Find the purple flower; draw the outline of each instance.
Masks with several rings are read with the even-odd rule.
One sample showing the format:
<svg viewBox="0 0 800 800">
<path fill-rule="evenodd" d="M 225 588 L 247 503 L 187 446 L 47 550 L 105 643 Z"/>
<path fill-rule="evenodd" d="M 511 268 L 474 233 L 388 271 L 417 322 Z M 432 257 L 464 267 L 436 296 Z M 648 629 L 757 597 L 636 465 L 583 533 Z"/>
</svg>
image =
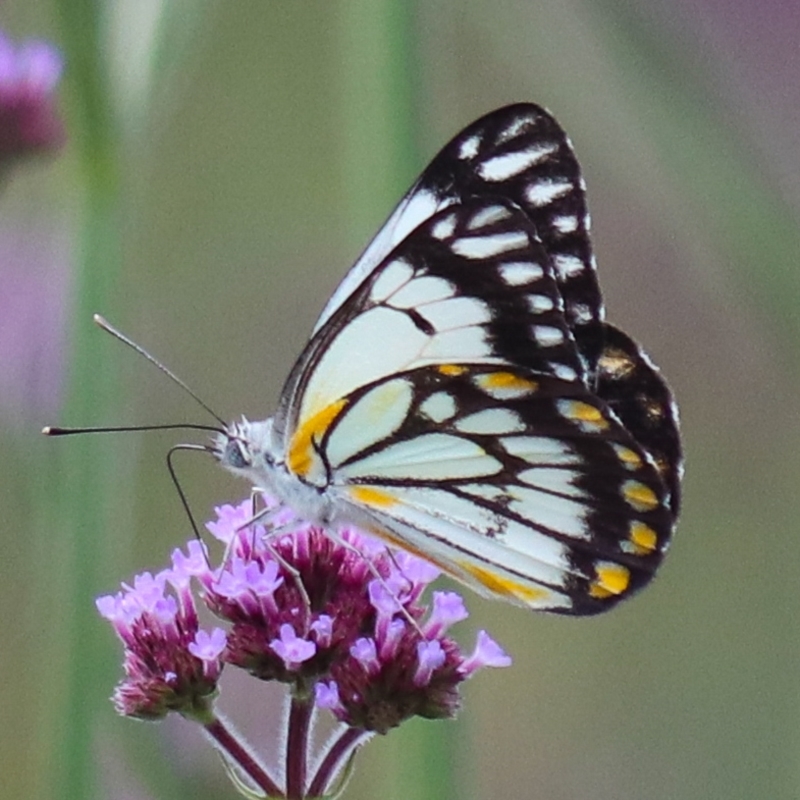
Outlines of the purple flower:
<svg viewBox="0 0 800 800">
<path fill-rule="evenodd" d="M 112 700 L 120 714 L 151 720 L 163 718 L 170 710 L 192 715 L 214 693 L 222 668 L 221 654 L 226 642 L 226 633 L 218 627 L 209 633 L 199 629 L 194 601 L 185 581 L 166 570 L 154 576 L 147 572 L 135 578 L 133 587 L 123 584 L 123 590 L 115 595 L 97 598 L 96 604 L 100 614 L 111 622 L 125 649 L 123 665 L 126 677 L 116 688 Z"/>
<path fill-rule="evenodd" d="M 317 648 L 313 642 L 297 636 L 291 624 L 283 623 L 280 629 L 280 638 L 274 640 L 270 643 L 270 647 L 282 660 L 287 670 L 295 669 L 304 662 L 309 660 L 316 654 Z"/>
<path fill-rule="evenodd" d="M 0 31 L 0 161 L 6 163 L 13 159 L 36 152 L 52 150 L 63 144 L 65 136 L 63 124 L 56 105 L 55 90 L 62 72 L 62 62 L 58 51 L 51 45 L 43 41 L 29 40 L 16 44 Z"/>
<path fill-rule="evenodd" d="M 452 625 L 468 617 L 461 597 L 453 592 L 434 592 L 429 609 L 421 599 L 426 586 L 439 575 L 438 570 L 409 553 L 390 553 L 384 545 L 349 528 L 334 535 L 296 520 L 291 511 L 266 498 L 265 524 L 252 524 L 252 502 L 218 507 L 216 519 L 205 526 L 226 548 L 222 564 L 210 567 L 205 547 L 195 540 L 173 553 L 171 568 L 157 574 L 143 573 L 119 594 L 98 599 L 98 609 L 112 624 L 125 646 L 125 677 L 113 697 L 119 713 L 154 719 L 172 710 L 199 720 L 232 762 L 269 796 L 305 796 L 301 791 L 323 794 L 330 789 L 353 750 L 373 733 L 386 733 L 410 717 L 445 718 L 454 716 L 459 706 L 459 684 L 483 666 L 507 666 L 511 659 L 482 631 L 474 652 L 467 657 L 447 634 Z M 257 679 L 282 681 L 290 688 L 291 706 L 288 718 L 285 791 L 216 715 L 208 699 L 215 693 L 223 662 L 244 669 Z M 305 773 L 314 707 L 329 709 L 344 726 L 342 732 L 319 760 L 312 779 Z M 208 608 L 229 627 L 206 631 L 199 629 L 193 587 Z M 270 535 L 274 524 L 282 533 Z"/>
<path fill-rule="evenodd" d="M 333 679 L 322 694 L 324 707 L 330 708 L 338 719 L 350 726 L 380 733 L 386 733 L 410 717 L 443 718 L 454 717 L 459 707 L 458 684 L 484 666 L 508 666 L 511 660 L 485 632 L 480 631 L 475 652 L 467 658 L 461 652 L 456 642 L 443 634 L 451 625 L 466 618 L 467 612 L 460 597 L 452 592 L 433 592 L 433 609 L 426 620 L 416 603 L 403 606 L 410 619 L 403 616 L 388 602 L 385 587 L 376 580 L 370 583 L 370 596 L 377 612 L 375 627 L 371 637 L 361 637 L 350 647 L 349 658 L 338 660 L 331 665 L 330 675 Z M 337 687 L 338 701 L 334 704 L 331 699 L 333 685 Z M 412 586 L 409 594 L 416 595 L 418 587 Z"/>
</svg>

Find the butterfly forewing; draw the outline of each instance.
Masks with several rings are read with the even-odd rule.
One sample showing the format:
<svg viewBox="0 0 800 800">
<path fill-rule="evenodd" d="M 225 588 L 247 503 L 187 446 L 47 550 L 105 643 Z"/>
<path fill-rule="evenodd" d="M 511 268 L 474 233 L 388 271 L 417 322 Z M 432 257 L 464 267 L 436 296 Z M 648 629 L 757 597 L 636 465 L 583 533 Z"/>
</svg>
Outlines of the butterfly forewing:
<svg viewBox="0 0 800 800">
<path fill-rule="evenodd" d="M 450 141 L 433 160 L 407 194 L 332 297 L 322 314 L 317 327 L 322 326 L 388 253 L 420 224 L 443 208 L 459 205 L 469 198 L 500 198 L 516 204 L 531 221 L 552 261 L 564 305 L 567 324 L 575 330 L 580 352 L 585 357 L 591 381 L 597 356 L 602 346 L 600 324 L 603 310 L 588 230 L 589 223 L 583 178 L 570 141 L 553 117 L 545 110 L 533 104 L 516 104 L 495 111 L 474 122 Z"/>
<path fill-rule="evenodd" d="M 316 333 L 298 362 L 284 390 L 275 426 L 290 451 L 293 439 L 304 438 L 310 424 L 359 387 L 391 375 L 430 364 L 488 363 L 521 366 L 568 380 L 578 380 L 584 373 L 571 331 L 564 318 L 563 304 L 551 261 L 527 215 L 508 201 L 469 199 L 435 214 L 414 230 L 372 272 Z"/>
</svg>

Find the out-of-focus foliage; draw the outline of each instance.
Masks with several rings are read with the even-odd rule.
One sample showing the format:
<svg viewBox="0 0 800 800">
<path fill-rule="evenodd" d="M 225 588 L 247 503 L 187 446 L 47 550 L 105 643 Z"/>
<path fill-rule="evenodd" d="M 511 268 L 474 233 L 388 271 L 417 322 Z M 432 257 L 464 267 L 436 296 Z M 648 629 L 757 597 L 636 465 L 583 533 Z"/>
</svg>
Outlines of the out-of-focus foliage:
<svg viewBox="0 0 800 800">
<path fill-rule="evenodd" d="M 8 797 L 89 799 L 55 788 L 93 782 L 101 798 L 220 798 L 231 793 L 216 757 L 188 725 L 147 726 L 116 718 L 106 698 L 118 672 L 115 644 L 85 599 L 156 563 L 187 536 L 187 524 L 163 465 L 170 435 L 51 441 L 38 438 L 41 425 L 205 421 L 202 411 L 154 370 L 92 328 L 88 312 L 103 311 L 190 382 L 223 417 L 266 415 L 329 292 L 422 166 L 450 135 L 483 112 L 511 101 L 532 100 L 550 108 L 572 137 L 585 172 L 607 314 L 644 344 L 667 375 L 681 404 L 687 455 L 685 511 L 670 556 L 653 587 L 606 617 L 579 621 L 541 617 L 468 597 L 476 627 L 488 627 L 514 656 L 513 669 L 469 685 L 459 723 L 418 723 L 367 746 L 346 796 L 353 798 L 548 798 L 724 800 L 796 797 L 800 791 L 800 664 L 798 509 L 798 269 L 800 17 L 788 3 L 629 0 L 385 2 L 88 2 L 7 0 L 0 10 L 0 26 L 15 36 L 46 36 L 64 48 L 67 62 L 63 100 L 70 142 L 60 159 L 18 170 L 0 198 L 0 280 L 24 253 L 58 291 L 18 298 L 41 309 L 43 330 L 61 314 L 70 319 L 69 340 L 46 344 L 44 361 L 59 347 L 76 354 L 67 365 L 71 396 L 83 386 L 85 400 L 54 413 L 39 397 L 1 425 L 0 502 L 4 519 L 2 574 L 3 623 L 0 764 Z M 213 503 L 240 497 L 242 489 L 201 458 L 180 461 L 181 476 L 201 519 Z M 255 703 L 233 680 L 222 699 L 254 740 L 271 741 L 271 694 Z M 102 177 L 91 173 L 95 135 L 113 163 L 109 218 L 92 201 Z M 98 509 L 79 549 L 71 547 L 77 502 L 62 504 L 73 482 Z M 86 111 L 86 73 L 105 105 L 99 122 Z M 101 393 L 84 391 L 95 378 Z"/>
</svg>

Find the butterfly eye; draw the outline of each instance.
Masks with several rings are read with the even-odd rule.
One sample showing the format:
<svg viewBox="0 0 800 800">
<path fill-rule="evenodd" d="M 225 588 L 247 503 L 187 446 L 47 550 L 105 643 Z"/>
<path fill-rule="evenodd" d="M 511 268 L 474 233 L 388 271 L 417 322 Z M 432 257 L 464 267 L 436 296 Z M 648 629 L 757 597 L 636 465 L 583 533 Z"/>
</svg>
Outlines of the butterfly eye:
<svg viewBox="0 0 800 800">
<path fill-rule="evenodd" d="M 232 438 L 226 445 L 222 462 L 234 469 L 243 469 L 251 466 L 250 460 L 247 456 L 241 442 Z"/>
</svg>

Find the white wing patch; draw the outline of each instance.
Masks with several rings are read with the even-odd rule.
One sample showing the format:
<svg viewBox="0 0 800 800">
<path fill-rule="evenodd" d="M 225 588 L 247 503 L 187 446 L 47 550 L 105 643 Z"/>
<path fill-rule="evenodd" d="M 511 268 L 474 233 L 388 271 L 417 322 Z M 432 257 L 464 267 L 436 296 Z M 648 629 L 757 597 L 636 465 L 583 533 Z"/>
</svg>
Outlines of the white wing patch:
<svg viewBox="0 0 800 800">
<path fill-rule="evenodd" d="M 532 313 L 537 314 L 553 310 L 554 306 L 554 302 L 552 298 L 546 295 L 536 294 L 527 296 L 527 302 Z"/>
<path fill-rule="evenodd" d="M 534 325 L 532 329 L 537 343 L 543 347 L 550 347 L 560 345 L 564 340 L 564 332 L 559 328 L 553 326 L 543 325 Z"/>
<path fill-rule="evenodd" d="M 424 304 L 452 298 L 455 293 L 455 287 L 449 282 L 439 277 L 427 276 L 422 276 L 409 281 L 395 292 L 386 298 L 387 303 L 396 308 L 406 309 L 420 306 Z"/>
<path fill-rule="evenodd" d="M 471 231 L 475 231 L 509 218 L 511 214 L 508 208 L 502 205 L 491 205 L 473 215 L 466 225 L 467 229 Z M 455 219 L 455 215 L 452 215 L 452 219 Z"/>
<path fill-rule="evenodd" d="M 580 457 L 569 444 L 556 438 L 536 436 L 501 437 L 500 442 L 508 454 L 524 458 L 528 461 L 551 465 L 578 466 L 581 462 Z"/>
<path fill-rule="evenodd" d="M 501 462 L 489 455 L 476 443 L 466 438 L 442 433 L 430 433 L 388 445 L 379 451 L 337 470 L 337 480 L 342 479 L 346 482 L 357 482 L 368 478 L 430 480 L 443 480 L 494 475 L 502 468 Z"/>
<path fill-rule="evenodd" d="M 508 262 L 498 265 L 498 271 L 500 276 L 503 281 L 510 286 L 522 286 L 540 280 L 544 275 L 544 270 L 542 266 L 534 262 Z"/>
<path fill-rule="evenodd" d="M 326 443 L 326 451 L 329 462 L 333 464 L 341 464 L 354 455 L 379 442 L 390 437 L 406 419 L 413 397 L 413 388 L 409 380 L 395 379 L 378 385 L 369 391 L 349 408 L 340 421 L 333 429 Z"/>
<path fill-rule="evenodd" d="M 508 491 L 512 498 L 508 506 L 511 511 L 526 519 L 532 519 L 534 526 L 562 535 L 580 539 L 588 539 L 591 534 L 586 518 L 589 509 L 586 505 L 575 500 L 555 496 L 547 492 L 531 488 L 513 487 Z"/>
<path fill-rule="evenodd" d="M 577 487 L 575 483 L 581 476 L 581 472 L 566 470 L 554 469 L 550 467 L 533 467 L 519 473 L 517 477 L 521 481 L 535 488 L 554 493 L 580 498 L 586 498 L 586 493 Z"/>
<path fill-rule="evenodd" d="M 456 297 L 447 300 L 416 306 L 419 312 L 436 330 L 445 331 L 483 325 L 491 320 L 491 311 L 486 303 L 475 298 L 465 297 Z"/>
<path fill-rule="evenodd" d="M 452 242 L 451 246 L 453 251 L 458 255 L 473 259 L 486 259 L 493 258 L 508 252 L 528 247 L 530 243 L 527 233 L 523 232 L 512 232 L 492 235 L 462 237 Z"/>
<path fill-rule="evenodd" d="M 383 511 L 390 507 L 392 520 L 403 522 L 421 531 L 428 531 L 437 538 L 459 543 L 449 554 L 451 562 L 458 551 L 476 556 L 485 563 L 521 571 L 529 575 L 535 582 L 555 586 L 563 586 L 570 569 L 566 547 L 554 538 L 541 534 L 527 526 L 511 521 L 504 521 L 503 527 L 499 527 L 496 516 L 470 502 L 436 487 L 393 487 L 387 494 L 393 502 L 383 497 L 375 507 Z M 369 494 L 360 493 L 368 503 Z M 360 492 L 353 492 L 357 498 Z"/>
<path fill-rule="evenodd" d="M 529 186 L 526 192 L 526 198 L 531 205 L 535 207 L 542 207 L 551 203 L 556 199 L 572 191 L 573 187 L 569 181 L 563 180 L 553 180 L 543 179 Z"/>
<path fill-rule="evenodd" d="M 488 408 L 462 418 L 455 423 L 456 430 L 463 433 L 499 436 L 512 433 L 526 431 L 526 424 L 517 413 L 509 409 L 501 408 Z"/>
<path fill-rule="evenodd" d="M 481 177 L 489 181 L 503 181 L 520 174 L 544 160 L 555 152 L 559 147 L 558 143 L 545 143 L 523 150 L 509 153 L 491 158 L 479 165 L 478 172 Z"/>
<path fill-rule="evenodd" d="M 434 422 L 440 424 L 452 418 L 456 413 L 458 408 L 455 399 L 452 394 L 442 391 L 432 394 L 420 404 L 419 411 L 425 416 Z"/>
<path fill-rule="evenodd" d="M 389 263 L 374 283 L 371 290 L 370 298 L 373 303 L 382 303 L 412 279 L 414 274 L 413 268 L 408 262 L 398 258 Z"/>
<path fill-rule="evenodd" d="M 431 339 L 417 328 L 407 315 L 384 306 L 375 306 L 356 317 L 341 329 L 317 362 L 305 388 L 300 411 L 300 425 L 339 398 L 349 395 L 356 388 L 369 384 L 386 375 L 404 371 L 406 366 L 416 361 Z M 376 339 L 377 335 L 392 346 L 381 346 Z"/>
<path fill-rule="evenodd" d="M 432 231 L 433 237 L 442 240 L 446 239 L 452 236 L 455 230 L 456 224 L 456 214 L 450 214 L 441 219 L 433 226 Z"/>
<path fill-rule="evenodd" d="M 392 487 L 391 492 L 375 494 L 375 502 L 371 502 L 370 490 L 352 492 L 349 499 L 352 504 L 368 509 L 383 528 L 375 531 L 394 542 L 393 534 L 409 548 L 423 553 L 446 572 L 487 596 L 504 595 L 531 608 L 552 609 L 568 609 L 573 605 L 565 586 L 574 568 L 569 563 L 569 548 L 552 537 L 508 519 L 499 530 L 494 515 L 484 513 L 471 502 L 438 489 L 426 487 Z"/>
<path fill-rule="evenodd" d="M 558 274 L 563 280 L 577 275 L 584 271 L 584 266 L 580 259 L 569 255 L 560 254 L 553 256 L 553 261 Z"/>
<path fill-rule="evenodd" d="M 487 340 L 486 333 L 481 327 L 468 327 L 455 329 L 442 332 L 431 338 L 420 354 L 419 365 L 472 361 L 501 363 L 501 358 L 493 358 L 493 350 Z"/>
</svg>

